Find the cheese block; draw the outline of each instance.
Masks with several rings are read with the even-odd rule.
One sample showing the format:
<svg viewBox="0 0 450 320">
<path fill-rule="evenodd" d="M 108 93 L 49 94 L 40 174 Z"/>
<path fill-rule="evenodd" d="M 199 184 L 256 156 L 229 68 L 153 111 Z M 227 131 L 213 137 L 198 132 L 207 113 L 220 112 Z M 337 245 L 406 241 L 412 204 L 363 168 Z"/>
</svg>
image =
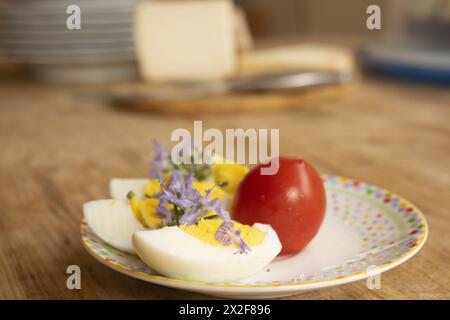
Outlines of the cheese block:
<svg viewBox="0 0 450 320">
<path fill-rule="evenodd" d="M 193 81 L 198 80 L 221 79 L 232 75 L 235 71 L 237 63 L 235 24 L 235 14 L 233 2 L 226 0 L 212 0 L 156 1 L 140 2 L 136 12 L 135 23 L 135 36 L 137 57 L 140 71 L 143 78 L 150 81 Z"/>
<path fill-rule="evenodd" d="M 255 46 L 248 22 L 246 14 L 242 8 L 236 6 L 235 15 L 235 20 L 236 36 L 237 46 L 238 52 L 248 51 L 253 50 Z"/>
<path fill-rule="evenodd" d="M 240 55 L 240 72 L 244 75 L 248 75 L 309 70 L 318 70 L 344 72 L 350 72 L 354 71 L 355 65 L 352 52 L 343 48 L 326 45 L 314 44 L 306 44 L 290 45 L 247 51 Z"/>
</svg>

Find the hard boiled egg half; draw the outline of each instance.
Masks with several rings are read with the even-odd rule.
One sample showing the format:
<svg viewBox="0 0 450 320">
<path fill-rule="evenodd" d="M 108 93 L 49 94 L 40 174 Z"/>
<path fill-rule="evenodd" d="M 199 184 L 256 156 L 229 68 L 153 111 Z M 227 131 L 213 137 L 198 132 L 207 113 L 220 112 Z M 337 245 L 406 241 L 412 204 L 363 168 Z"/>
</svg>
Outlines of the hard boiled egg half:
<svg viewBox="0 0 450 320">
<path fill-rule="evenodd" d="M 135 252 L 131 239 L 132 239 L 132 235 L 135 231 L 144 230 L 144 226 L 135 217 L 127 200 L 114 200 L 109 199 L 105 200 L 100 200 L 90 201 L 84 204 L 83 208 L 85 220 L 94 233 L 104 241 L 117 249 L 131 253 Z"/>
<path fill-rule="evenodd" d="M 110 183 L 110 192 L 113 199 L 90 201 L 84 204 L 84 215 L 87 223 L 97 236 L 110 245 L 120 250 L 130 253 L 136 253 L 132 244 L 132 236 L 135 231 L 143 230 L 147 228 L 156 228 L 160 227 L 162 219 L 157 213 L 156 208 L 159 202 L 157 199 L 144 199 L 144 193 L 152 195 L 160 191 L 160 186 L 158 181 L 149 179 L 112 179 Z M 129 194 L 133 195 L 128 198 Z"/>
<path fill-rule="evenodd" d="M 275 258 L 281 250 L 281 244 L 277 235 L 270 225 L 255 223 L 252 227 L 235 223 L 233 228 L 240 231 L 240 236 L 251 249 L 246 253 L 239 253 L 239 247 L 233 244 L 227 246 L 218 241 L 215 236 L 217 229 L 224 220 L 218 219 L 204 220 L 189 226 L 174 226 L 153 230 L 136 231 L 133 235 L 133 244 L 139 257 L 152 269 L 168 277 L 194 281 L 217 282 L 229 282 L 244 278 L 257 272 L 263 268 Z"/>
<path fill-rule="evenodd" d="M 160 201 L 153 198 L 148 198 L 161 191 L 160 185 L 158 181 L 154 179 L 119 179 L 115 178 L 110 181 L 110 191 L 112 199 L 90 201 L 84 204 L 84 216 L 89 226 L 97 236 L 110 245 L 118 249 L 131 253 L 135 253 L 131 240 L 134 232 L 140 230 L 161 228 L 162 217 L 158 214 L 156 209 Z M 193 187 L 204 195 L 206 190 L 214 186 L 213 182 L 204 181 L 202 182 L 194 181 Z M 221 201 L 228 201 L 228 195 L 220 188 L 214 188 L 211 194 L 211 199 L 217 198 Z"/>
</svg>

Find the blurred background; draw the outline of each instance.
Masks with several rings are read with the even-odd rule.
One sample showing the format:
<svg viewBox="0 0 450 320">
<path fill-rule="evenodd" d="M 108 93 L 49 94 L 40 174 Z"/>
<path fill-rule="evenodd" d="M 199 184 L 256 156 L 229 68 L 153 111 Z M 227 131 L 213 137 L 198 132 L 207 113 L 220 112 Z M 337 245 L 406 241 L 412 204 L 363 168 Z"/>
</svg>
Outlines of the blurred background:
<svg viewBox="0 0 450 320">
<path fill-rule="evenodd" d="M 75 2 L 80 7 L 81 29 L 67 29 L 72 11 L 67 11 L 73 1 L 39 0 L 1 0 L 0 5 L 0 61 L 3 71 L 20 70 L 26 77 L 56 83 L 101 83 L 143 79 L 150 83 L 215 79 L 237 77 L 251 73 L 269 73 L 310 69 L 335 69 L 337 63 L 339 71 L 353 69 L 353 59 L 355 52 L 360 64 L 392 75 L 428 81 L 449 82 L 450 2 L 445 0 L 395 0 L 391 1 L 347 0 L 290 0 L 272 1 L 268 0 L 204 1 L 189 1 L 85 0 Z M 366 10 L 373 3 L 380 8 L 382 25 L 380 30 L 371 30 L 365 25 L 369 15 Z M 287 48 L 287 44 L 303 45 L 317 42 L 341 46 L 351 50 L 347 52 L 328 47 L 300 48 Z M 199 52 L 209 56 L 217 65 L 197 63 Z M 170 64 L 186 70 L 173 73 L 163 64 Z M 216 26 L 207 17 L 215 15 L 223 24 Z M 207 29 L 208 23 L 212 32 L 200 34 L 198 24 Z M 151 13 L 164 12 L 158 24 Z M 189 74 L 189 66 L 206 71 Z M 183 62 L 179 62 L 183 51 L 191 55 Z M 278 51 L 256 51 L 268 47 L 281 49 Z M 182 32 L 186 24 L 193 27 Z M 170 29 L 165 24 L 175 26 Z M 157 55 L 167 55 L 166 59 Z M 214 42 L 213 38 L 223 40 Z"/>
</svg>

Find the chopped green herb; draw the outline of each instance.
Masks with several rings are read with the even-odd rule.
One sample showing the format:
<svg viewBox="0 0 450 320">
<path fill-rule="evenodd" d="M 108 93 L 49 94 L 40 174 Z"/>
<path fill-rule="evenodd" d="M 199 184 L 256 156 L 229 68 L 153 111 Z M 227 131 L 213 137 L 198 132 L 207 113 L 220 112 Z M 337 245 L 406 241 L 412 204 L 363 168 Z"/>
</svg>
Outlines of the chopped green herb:
<svg viewBox="0 0 450 320">
<path fill-rule="evenodd" d="M 131 189 L 127 194 L 126 196 L 128 200 L 129 199 L 130 199 L 134 197 L 135 195 L 135 194 Z"/>
<path fill-rule="evenodd" d="M 219 218 L 219 215 L 212 215 L 208 216 L 202 217 L 203 220 L 210 220 L 214 219 Z"/>
</svg>

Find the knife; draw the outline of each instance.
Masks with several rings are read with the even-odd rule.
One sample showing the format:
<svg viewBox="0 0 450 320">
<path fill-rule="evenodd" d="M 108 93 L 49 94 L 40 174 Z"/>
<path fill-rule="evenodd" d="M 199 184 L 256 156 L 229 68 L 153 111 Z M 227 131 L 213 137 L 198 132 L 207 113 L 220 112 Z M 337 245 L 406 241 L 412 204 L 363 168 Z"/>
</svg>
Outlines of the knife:
<svg viewBox="0 0 450 320">
<path fill-rule="evenodd" d="M 307 89 L 311 87 L 345 84 L 352 80 L 352 74 L 348 72 L 318 71 L 308 71 L 306 72 L 267 74 L 234 78 L 229 80 L 194 83 L 177 82 L 168 88 L 151 88 L 143 92 L 120 94 L 113 95 L 112 99 L 114 104 L 123 105 L 129 105 L 135 103 L 170 102 L 201 98 L 232 93 L 253 93 L 276 92 L 283 92 Z"/>
</svg>

